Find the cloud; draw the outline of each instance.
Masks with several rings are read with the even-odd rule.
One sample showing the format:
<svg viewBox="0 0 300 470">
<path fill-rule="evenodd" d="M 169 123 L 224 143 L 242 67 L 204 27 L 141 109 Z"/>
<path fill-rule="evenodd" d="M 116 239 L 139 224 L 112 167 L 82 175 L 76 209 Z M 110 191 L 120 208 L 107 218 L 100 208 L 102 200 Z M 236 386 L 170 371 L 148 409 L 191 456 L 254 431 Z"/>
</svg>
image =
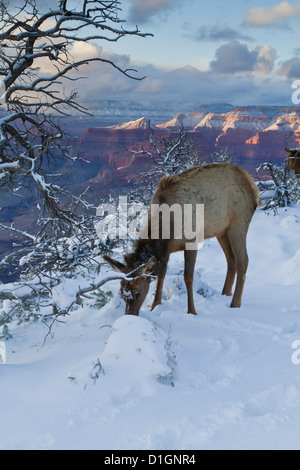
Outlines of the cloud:
<svg viewBox="0 0 300 470">
<path fill-rule="evenodd" d="M 86 41 L 87 42 L 79 41 L 75 41 L 70 48 L 69 52 L 70 56 L 70 62 L 77 62 L 89 59 L 96 58 L 102 58 L 106 60 L 110 60 L 114 62 L 118 66 L 122 68 L 126 68 L 129 61 L 129 57 L 125 55 L 117 55 L 115 56 L 109 51 L 104 50 L 103 47 L 97 45 L 97 44 Z M 42 74 L 57 74 L 57 64 L 47 58 L 39 58 L 34 61 L 34 66 L 39 68 Z M 91 64 L 83 65 L 75 71 L 73 71 L 73 74 L 80 76 L 95 67 L 95 63 L 91 62 Z"/>
<path fill-rule="evenodd" d="M 248 10 L 245 15 L 244 20 L 244 25 L 252 27 L 267 27 L 277 25 L 284 22 L 289 19 L 300 16 L 300 4 L 292 5 L 286 1 L 282 1 L 282 2 L 270 8 L 262 7 L 253 7 Z"/>
<path fill-rule="evenodd" d="M 234 29 L 227 24 L 216 24 L 212 26 L 204 26 L 200 27 L 197 33 L 192 37 L 198 41 L 224 41 L 239 40 L 237 39 L 251 41 L 254 39 L 249 36 L 245 35 Z"/>
<path fill-rule="evenodd" d="M 269 45 L 251 49 L 235 41 L 236 44 L 229 43 L 225 54 L 220 47 L 215 59 L 219 63 L 204 72 L 190 65 L 175 69 L 158 67 L 150 63 L 136 64 L 129 55 L 117 54 L 88 43 L 74 45 L 72 53 L 78 60 L 84 55 L 93 55 L 96 51 L 99 56 L 111 61 L 123 69 L 130 68 L 137 70 L 136 77 L 147 76 L 143 81 L 133 80 L 125 76 L 108 64 L 101 62 L 93 62 L 72 74 L 72 78 L 85 77 L 81 80 L 75 81 L 63 80 L 63 86 L 66 94 L 75 89 L 79 94 L 79 102 L 83 103 L 88 100 L 112 100 L 144 102 L 160 102 L 183 103 L 179 107 L 179 112 L 186 109 L 187 105 L 196 109 L 198 105 L 205 103 L 231 102 L 236 105 L 266 104 L 271 105 L 281 104 L 286 105 L 290 104 L 291 96 L 290 81 L 286 67 L 286 73 L 281 76 L 269 73 L 273 68 L 273 63 L 276 52 Z M 233 66 L 224 67 L 225 58 L 232 60 L 232 54 L 239 51 L 238 60 Z M 237 73 L 246 69 L 248 73 Z"/>
<path fill-rule="evenodd" d="M 260 47 L 259 47 L 253 50 L 257 53 L 257 60 L 256 62 L 254 71 L 258 73 L 267 74 L 271 72 L 274 66 L 275 60 L 277 56 L 276 51 L 274 48 L 268 45 L 264 45 Z"/>
<path fill-rule="evenodd" d="M 211 70 L 216 73 L 233 74 L 239 72 L 248 72 L 253 71 L 256 61 L 256 54 L 251 53 L 246 45 L 244 45 L 237 41 L 233 41 L 229 43 L 221 46 L 217 50 L 215 55 L 215 59 L 210 63 Z"/>
<path fill-rule="evenodd" d="M 70 52 L 72 56 L 77 61 L 88 59 L 95 57 L 99 57 L 102 52 L 103 49 L 95 44 L 88 42 L 82 42 L 76 41 L 72 46 L 72 48 Z"/>
<path fill-rule="evenodd" d="M 130 10 L 129 17 L 130 21 L 140 23 L 145 22 L 152 18 L 156 14 L 159 12 L 165 11 L 170 8 L 174 6 L 179 0 L 132 0 L 132 5 Z"/>
<path fill-rule="evenodd" d="M 81 66 L 77 69 L 72 70 L 67 76 L 74 80 L 60 79 L 66 94 L 70 93 L 74 90 L 78 91 L 81 99 L 83 99 L 94 94 L 99 97 L 109 95 L 121 96 L 133 90 L 141 81 L 136 82 L 125 76 L 118 70 L 114 68 L 108 63 L 100 61 L 102 59 L 111 62 L 123 70 L 134 68 L 139 69 L 132 64 L 129 56 L 124 54 L 117 54 L 89 42 L 74 42 L 70 50 L 72 60 L 78 61 L 95 58 L 101 59 Z M 39 67 L 41 75 L 45 76 L 52 75 L 57 73 L 57 69 L 52 62 L 44 58 L 40 58 L 35 61 L 34 66 Z M 133 76 L 137 78 L 143 77 L 139 72 L 129 72 Z"/>
<path fill-rule="evenodd" d="M 58 1 L 55 0 L 53 5 L 49 3 L 44 0 L 35 0 L 35 5 L 39 13 L 44 13 L 48 11 L 51 11 L 51 7 L 55 8 L 58 4 Z M 24 5 L 25 1 L 23 0 L 7 0 L 4 2 L 8 4 L 8 10 L 12 13 L 16 14 L 15 13 L 20 11 L 20 10 L 24 11 Z M 82 10 L 82 0 L 69 0 L 67 6 L 69 10 L 73 9 Z M 28 2 L 27 6 L 32 3 L 33 5 L 33 2 Z M 28 10 L 31 11 L 30 7 Z"/>
<path fill-rule="evenodd" d="M 215 73 L 228 74 L 232 74 L 244 72 L 253 72 L 265 74 L 271 72 L 276 57 L 276 53 L 275 49 L 267 45 L 250 49 L 247 45 L 242 44 L 238 41 L 232 41 L 219 47 L 216 52 L 214 60 L 210 62 L 210 69 Z"/>
<path fill-rule="evenodd" d="M 172 70 L 154 66 L 153 64 L 136 65 L 129 57 L 113 55 L 116 61 L 120 64 L 127 60 L 127 66 L 137 68 L 139 76 L 147 76 L 143 81 L 131 80 L 105 64 L 92 64 L 86 80 L 76 82 L 81 100 L 101 100 L 105 99 L 144 102 L 164 102 L 183 103 L 178 112 L 184 110 L 187 105 L 195 109 L 202 103 L 218 103 L 226 101 L 236 105 L 291 105 L 291 94 L 290 81 L 287 77 L 264 73 L 256 73 L 252 70 L 259 66 L 270 69 L 270 62 L 273 58 L 271 49 L 263 46 L 257 52 L 252 63 L 252 69 L 251 73 L 239 74 L 228 73 L 222 74 L 211 70 L 201 71 L 197 67 L 187 66 Z M 261 52 L 260 60 L 258 57 Z"/>
<path fill-rule="evenodd" d="M 287 78 L 292 79 L 300 78 L 300 60 L 298 57 L 294 57 L 284 62 L 283 63 L 280 68 L 278 72 L 278 75 L 282 76 L 286 76 Z"/>
<path fill-rule="evenodd" d="M 165 83 L 163 79 L 161 78 L 149 78 L 147 79 L 142 81 L 140 85 L 136 88 L 137 93 L 143 94 L 152 95 L 162 94 L 166 89 L 167 88 Z"/>
</svg>

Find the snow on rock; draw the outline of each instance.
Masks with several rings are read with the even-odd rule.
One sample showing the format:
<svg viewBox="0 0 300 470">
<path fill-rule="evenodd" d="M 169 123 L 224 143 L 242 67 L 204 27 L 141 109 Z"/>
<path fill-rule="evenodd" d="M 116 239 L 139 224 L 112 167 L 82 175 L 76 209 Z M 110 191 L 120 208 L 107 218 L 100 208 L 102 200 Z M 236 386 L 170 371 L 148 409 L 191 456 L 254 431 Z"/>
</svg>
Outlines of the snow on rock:
<svg viewBox="0 0 300 470">
<path fill-rule="evenodd" d="M 167 336 L 164 331 L 148 319 L 134 316 L 123 316 L 114 323 L 112 329 L 112 333 L 103 352 L 99 358 L 104 370 L 105 376 L 104 381 L 108 380 L 110 384 L 111 389 L 118 389 L 125 388 L 127 391 L 132 388 L 132 392 L 139 395 L 146 395 L 151 394 L 155 381 L 162 382 L 171 381 L 172 371 L 169 362 L 167 343 Z"/>
<path fill-rule="evenodd" d="M 2 307 L 3 311 L 8 314 L 9 314 L 12 309 L 14 305 L 12 301 L 7 299 L 6 298 L 3 302 Z"/>
<path fill-rule="evenodd" d="M 167 123 L 155 125 L 159 128 L 180 127 L 182 123 L 185 129 L 186 128 L 193 128 L 198 125 L 199 121 L 204 117 L 205 113 L 203 112 L 198 112 L 194 111 L 196 112 L 184 114 L 182 113 L 177 114 L 174 118 L 168 121 Z"/>
<path fill-rule="evenodd" d="M 143 117 L 139 119 L 138 120 L 126 122 L 120 124 L 114 125 L 116 126 L 111 126 L 112 129 L 119 130 L 124 129 L 122 130 L 139 129 L 145 129 L 149 128 L 149 119 L 147 119 L 144 117 Z"/>
<path fill-rule="evenodd" d="M 171 127 L 177 127 L 181 119 L 186 127 L 192 127 L 196 130 L 201 130 L 201 128 L 209 128 L 221 130 L 234 129 L 265 131 L 270 131 L 274 130 L 279 131 L 285 131 L 290 130 L 294 132 L 299 131 L 300 125 L 299 109 L 287 108 L 283 107 L 277 108 L 253 106 L 246 106 L 242 107 L 237 107 L 229 110 L 225 109 L 221 109 L 213 111 L 205 108 L 200 109 L 199 111 L 189 112 L 184 115 L 179 114 L 164 124 L 160 124 L 158 127 L 166 128 Z"/>
</svg>

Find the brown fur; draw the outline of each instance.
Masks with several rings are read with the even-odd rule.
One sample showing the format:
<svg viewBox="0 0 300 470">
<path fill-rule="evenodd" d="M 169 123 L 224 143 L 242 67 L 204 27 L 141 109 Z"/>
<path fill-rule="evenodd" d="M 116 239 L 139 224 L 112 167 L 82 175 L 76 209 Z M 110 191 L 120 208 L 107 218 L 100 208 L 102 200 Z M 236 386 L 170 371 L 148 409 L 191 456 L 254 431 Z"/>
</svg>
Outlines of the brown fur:
<svg viewBox="0 0 300 470">
<path fill-rule="evenodd" d="M 300 150 L 298 149 L 289 149 L 285 148 L 285 149 L 288 153 L 287 161 L 288 169 L 289 170 L 293 170 L 297 178 L 300 178 Z"/>
<path fill-rule="evenodd" d="M 229 164 L 207 164 L 187 170 L 178 175 L 161 178 L 150 204 L 159 204 L 166 203 L 170 206 L 179 203 L 181 207 L 185 204 L 204 204 L 204 238 L 217 238 L 224 252 L 227 262 L 227 273 L 223 290 L 223 295 L 230 295 L 236 273 L 237 281 L 231 307 L 240 307 L 242 294 L 248 263 L 246 244 L 246 237 L 250 221 L 257 206 L 259 191 L 253 180 L 247 172 L 235 165 Z M 115 268 L 127 274 L 139 266 L 144 265 L 139 274 L 131 281 L 122 281 L 121 287 L 122 295 L 126 302 L 126 313 L 138 314 L 141 306 L 148 292 L 150 281 L 149 275 L 157 276 L 157 286 L 152 308 L 161 303 L 162 288 L 170 254 L 176 251 L 184 251 L 185 262 L 184 277 L 187 290 L 188 302 L 188 313 L 196 314 L 193 298 L 193 274 L 197 251 L 186 249 L 187 238 L 174 239 L 174 221 L 171 217 L 171 235 L 169 240 L 163 240 L 160 233 L 159 240 L 152 240 L 150 236 L 151 220 L 151 205 L 148 216 L 148 231 L 147 238 L 138 240 L 133 252 L 125 256 L 125 263 L 122 267 L 109 257 L 105 257 L 106 261 Z"/>
</svg>

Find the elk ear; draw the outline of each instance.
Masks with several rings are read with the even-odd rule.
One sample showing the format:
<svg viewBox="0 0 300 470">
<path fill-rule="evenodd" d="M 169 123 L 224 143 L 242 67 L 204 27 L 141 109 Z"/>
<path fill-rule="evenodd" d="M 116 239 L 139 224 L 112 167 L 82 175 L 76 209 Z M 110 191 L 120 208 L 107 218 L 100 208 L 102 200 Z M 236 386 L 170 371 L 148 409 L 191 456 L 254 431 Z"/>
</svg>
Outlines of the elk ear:
<svg viewBox="0 0 300 470">
<path fill-rule="evenodd" d="M 153 274 L 155 268 L 157 263 L 155 259 L 153 258 L 151 258 L 147 264 L 147 265 L 142 268 L 141 274 Z"/>
<path fill-rule="evenodd" d="M 126 266 L 123 264 L 115 260 L 114 260 L 108 256 L 107 255 L 103 255 L 103 259 L 114 269 L 120 272 L 124 273 L 126 269 Z"/>
<path fill-rule="evenodd" d="M 291 154 L 293 155 L 296 154 L 297 150 L 298 149 L 289 149 L 285 147 L 285 151 L 286 151 Z"/>
</svg>

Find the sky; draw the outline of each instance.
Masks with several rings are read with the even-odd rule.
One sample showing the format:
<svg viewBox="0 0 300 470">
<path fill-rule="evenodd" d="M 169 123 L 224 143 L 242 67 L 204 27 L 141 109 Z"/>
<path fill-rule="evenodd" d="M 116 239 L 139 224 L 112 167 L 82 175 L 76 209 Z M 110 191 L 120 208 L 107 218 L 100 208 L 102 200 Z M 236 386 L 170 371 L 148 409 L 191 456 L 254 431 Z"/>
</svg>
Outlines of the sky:
<svg viewBox="0 0 300 470">
<path fill-rule="evenodd" d="M 95 54 L 112 60 L 119 66 L 137 69 L 136 77 L 146 77 L 142 81 L 130 80 L 114 70 L 98 64 L 91 64 L 87 73 L 88 78 L 78 86 L 79 95 L 85 99 L 107 99 L 141 101 L 166 101 L 201 104 L 218 103 L 230 103 L 234 105 L 292 105 L 292 82 L 300 77 L 300 1 L 237 0 L 120 0 L 121 11 L 119 16 L 127 21 L 123 26 L 127 29 L 134 29 L 136 24 L 143 33 L 152 33 L 153 37 L 144 38 L 133 36 L 123 38 L 114 43 L 108 42 L 74 44 L 75 56 L 84 57 Z M 81 0 L 68 0 L 78 2 Z"/>
<path fill-rule="evenodd" d="M 141 38 L 133 37 L 125 38 L 114 44 L 104 45 L 103 53 L 107 49 L 121 62 L 138 69 L 138 75 L 147 77 L 141 82 L 131 82 L 119 76 L 116 83 L 106 75 L 101 83 L 101 76 L 91 86 L 88 94 L 94 93 L 114 99 L 173 101 L 201 104 L 206 103 L 230 103 L 236 105 L 292 105 L 292 84 L 295 79 L 300 78 L 300 2 L 285 1 L 279 2 L 267 0 L 248 1 L 240 0 L 121 0 L 123 12 L 119 15 L 127 19 L 126 27 L 130 28 L 138 25 L 141 31 L 152 33 L 155 37 Z"/>
</svg>

